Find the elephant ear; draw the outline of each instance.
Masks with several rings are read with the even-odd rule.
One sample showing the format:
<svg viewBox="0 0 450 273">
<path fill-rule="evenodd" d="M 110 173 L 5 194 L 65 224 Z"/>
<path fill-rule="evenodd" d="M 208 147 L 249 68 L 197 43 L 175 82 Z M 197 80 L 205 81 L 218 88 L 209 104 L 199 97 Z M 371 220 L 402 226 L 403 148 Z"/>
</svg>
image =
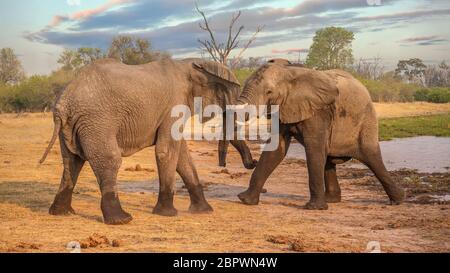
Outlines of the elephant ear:
<svg viewBox="0 0 450 273">
<path fill-rule="evenodd" d="M 230 83 L 234 85 L 240 86 L 240 84 L 238 80 L 231 70 L 219 63 L 211 61 L 194 61 L 193 64 L 194 68 L 195 68 L 206 73 L 226 82 Z"/>
<path fill-rule="evenodd" d="M 316 111 L 333 104 L 337 98 L 339 94 L 337 83 L 334 79 L 323 72 L 309 69 L 290 67 L 288 74 L 288 87 L 286 98 L 280 107 L 280 119 L 282 123 L 296 123 L 310 118 L 314 115 Z"/>
</svg>

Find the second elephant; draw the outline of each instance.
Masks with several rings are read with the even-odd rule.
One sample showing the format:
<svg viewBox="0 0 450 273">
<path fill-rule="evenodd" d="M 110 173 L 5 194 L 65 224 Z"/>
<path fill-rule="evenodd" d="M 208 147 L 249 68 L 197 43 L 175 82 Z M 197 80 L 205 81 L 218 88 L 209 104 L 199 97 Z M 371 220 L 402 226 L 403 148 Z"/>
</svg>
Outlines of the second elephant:
<svg viewBox="0 0 450 273">
<path fill-rule="evenodd" d="M 275 151 L 264 151 L 252 175 L 249 188 L 238 196 L 243 203 L 253 205 L 258 204 L 260 193 L 267 178 L 284 158 L 289 148 L 292 136 L 296 139 L 305 147 L 309 178 L 310 200 L 304 208 L 311 209 L 328 209 L 327 203 L 341 201 L 341 192 L 336 175 L 336 165 L 355 158 L 367 165 L 375 174 L 384 188 L 392 204 L 400 204 L 404 198 L 404 191 L 395 184 L 385 167 L 382 158 L 378 138 L 378 123 L 376 113 L 367 89 L 349 73 L 340 70 L 318 71 L 291 65 L 286 62 L 278 61 L 264 65 L 248 79 L 239 100 L 239 104 L 262 105 L 279 105 L 280 115 L 279 146 Z"/>
</svg>

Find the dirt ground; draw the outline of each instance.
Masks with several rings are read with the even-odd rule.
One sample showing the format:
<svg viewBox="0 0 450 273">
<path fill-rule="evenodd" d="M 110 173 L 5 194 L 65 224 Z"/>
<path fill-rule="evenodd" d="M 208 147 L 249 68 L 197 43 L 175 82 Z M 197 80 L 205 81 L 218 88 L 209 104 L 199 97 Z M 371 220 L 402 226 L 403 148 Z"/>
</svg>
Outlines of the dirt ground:
<svg viewBox="0 0 450 273">
<path fill-rule="evenodd" d="M 38 161 L 50 139 L 53 128 L 50 114 L 2 114 L 0 121 L 0 252 L 69 252 L 66 246 L 69 241 L 78 241 L 82 243 L 82 252 L 321 252 L 364 252 L 369 241 L 380 241 L 382 252 L 450 252 L 450 205 L 448 201 L 438 201 L 432 196 L 448 194 L 450 186 L 449 174 L 420 174 L 408 170 L 392 172 L 396 180 L 407 188 L 408 201 L 400 206 L 389 206 L 387 197 L 378 182 L 369 171 L 341 167 L 338 171 L 343 194 L 343 202 L 329 205 L 328 211 L 310 211 L 302 209 L 309 197 L 305 161 L 297 159 L 286 159 L 271 176 L 266 185 L 267 193 L 262 194 L 260 206 L 244 206 L 235 195 L 246 188 L 252 172 L 243 168 L 237 153 L 234 149 L 230 149 L 226 170 L 217 166 L 217 144 L 212 142 L 190 142 L 189 146 L 203 184 L 207 198 L 214 209 L 214 213 L 203 215 L 193 215 L 188 212 L 189 199 L 181 183 L 177 182 L 175 205 L 179 212 L 177 217 L 161 217 L 151 213 L 157 197 L 157 175 L 153 148 L 146 149 L 128 158 L 124 158 L 119 177 L 120 196 L 123 208 L 133 215 L 134 219 L 131 223 L 121 226 L 110 226 L 103 224 L 100 208 L 100 196 L 96 180 L 89 165 L 85 165 L 78 182 L 73 199 L 73 206 L 78 214 L 69 216 L 52 216 L 48 214 L 48 209 L 58 188 L 62 167 L 57 143 L 53 149 L 46 162 L 39 166 Z M 259 158 L 258 144 L 251 144 L 254 157 Z"/>
</svg>

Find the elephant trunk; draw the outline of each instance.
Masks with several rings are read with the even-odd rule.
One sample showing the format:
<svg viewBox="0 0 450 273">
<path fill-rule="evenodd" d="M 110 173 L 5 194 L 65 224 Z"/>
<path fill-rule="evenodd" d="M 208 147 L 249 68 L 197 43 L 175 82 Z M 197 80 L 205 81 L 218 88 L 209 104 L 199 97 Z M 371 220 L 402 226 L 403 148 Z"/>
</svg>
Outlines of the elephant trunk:
<svg viewBox="0 0 450 273">
<path fill-rule="evenodd" d="M 247 85 L 239 97 L 236 104 L 241 105 L 247 104 L 251 105 L 255 104 L 254 93 L 253 87 L 251 85 Z"/>
</svg>

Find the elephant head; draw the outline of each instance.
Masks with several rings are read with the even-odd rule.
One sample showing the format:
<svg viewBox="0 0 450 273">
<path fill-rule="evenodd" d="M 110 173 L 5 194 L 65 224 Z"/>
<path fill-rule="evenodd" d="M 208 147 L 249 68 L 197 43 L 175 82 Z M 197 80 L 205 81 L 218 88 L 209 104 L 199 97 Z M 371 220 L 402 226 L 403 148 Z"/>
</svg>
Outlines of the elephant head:
<svg viewBox="0 0 450 273">
<path fill-rule="evenodd" d="M 280 119 L 281 123 L 296 123 L 307 119 L 313 116 L 316 111 L 333 104 L 338 96 L 338 90 L 335 80 L 323 72 L 305 68 L 297 65 L 291 65 L 286 61 L 277 60 L 264 65 L 260 68 L 247 80 L 243 91 L 238 100 L 238 104 L 263 105 L 279 105 L 280 109 Z"/>
<path fill-rule="evenodd" d="M 184 61 L 188 63 L 191 69 L 189 77 L 192 84 L 192 97 L 202 97 L 203 109 L 208 105 L 219 105 L 224 111 L 227 105 L 235 105 L 241 93 L 241 89 L 240 84 L 233 72 L 223 65 L 216 62 L 199 59 L 185 59 Z M 231 143 L 238 151 L 246 169 L 253 169 L 256 165 L 256 160 L 253 159 L 249 149 L 245 141 L 241 140 L 232 140 Z M 224 129 L 223 139 L 219 141 L 218 151 L 219 157 L 219 166 L 226 166 L 226 158 L 228 145 L 230 141 L 225 139 L 225 131 Z M 223 114 L 223 128 L 226 128 L 226 118 Z M 203 123 L 212 117 L 203 118 Z"/>
<path fill-rule="evenodd" d="M 189 79 L 191 83 L 192 97 L 201 97 L 203 103 L 202 107 L 204 108 L 209 105 L 217 105 L 226 110 L 226 105 L 235 104 L 241 92 L 240 84 L 233 72 L 223 65 L 219 63 L 211 61 L 199 59 L 187 59 L 183 60 L 189 64 Z M 203 122 L 208 121 L 208 118 L 204 118 Z"/>
</svg>

